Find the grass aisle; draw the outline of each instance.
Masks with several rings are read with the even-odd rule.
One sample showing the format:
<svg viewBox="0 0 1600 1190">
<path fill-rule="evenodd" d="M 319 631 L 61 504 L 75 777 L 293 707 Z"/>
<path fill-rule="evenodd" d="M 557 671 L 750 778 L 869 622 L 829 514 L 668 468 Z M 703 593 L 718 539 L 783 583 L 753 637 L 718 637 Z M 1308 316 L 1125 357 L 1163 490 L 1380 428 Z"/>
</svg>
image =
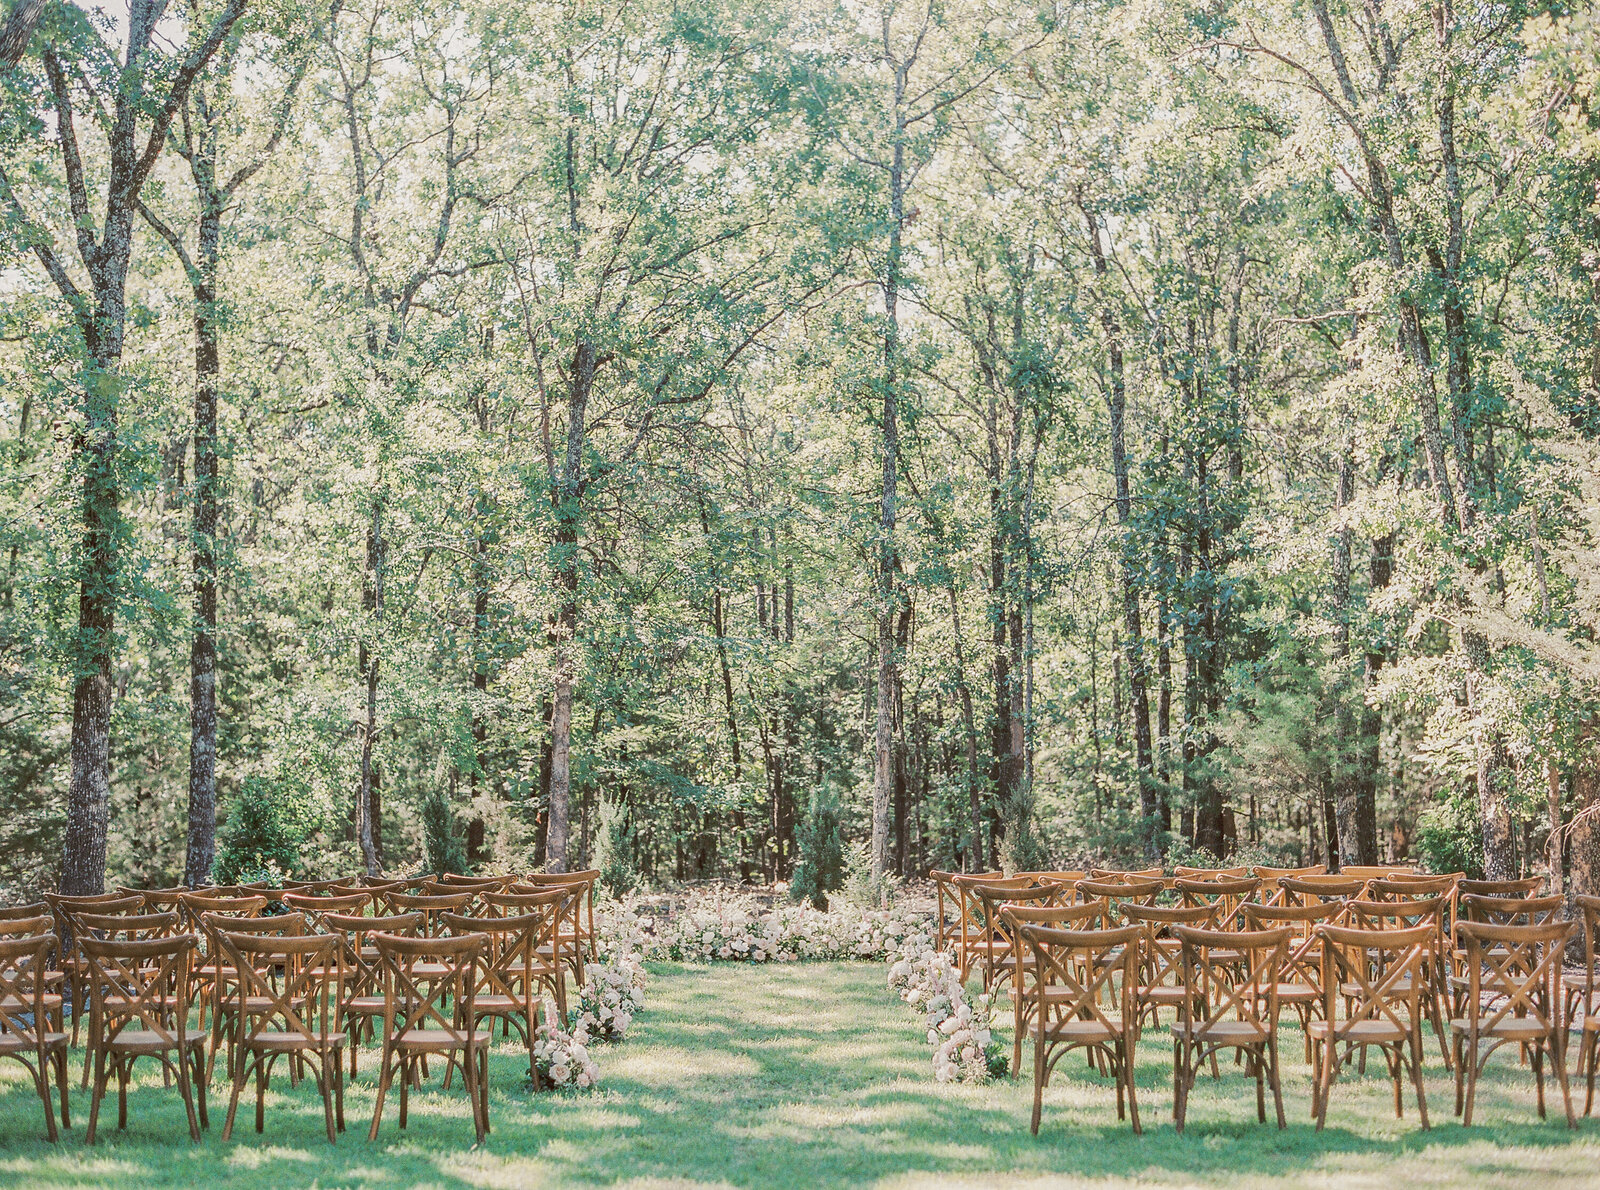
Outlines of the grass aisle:
<svg viewBox="0 0 1600 1190">
<path fill-rule="evenodd" d="M 151 1067 L 130 1097 L 130 1130 L 117 1134 L 114 1099 L 102 1111 L 100 1144 L 90 1150 L 82 1141 L 88 1099 L 73 1088 L 74 1128 L 56 1149 L 42 1141 L 42 1115 L 15 1062 L 0 1066 L 0 1187 L 226 1187 L 236 1190 L 628 1184 L 763 1187 L 1025 1183 L 1043 1185 L 1363 1186 L 1394 1190 L 1433 1186 L 1600 1186 L 1600 1121 L 1584 1121 L 1570 1134 L 1555 1109 L 1543 1124 L 1535 1116 L 1531 1074 L 1497 1057 L 1479 1099 L 1479 1122 L 1469 1132 L 1452 1121 L 1452 1089 L 1434 1048 L 1428 1088 L 1434 1132 L 1421 1133 L 1409 1101 L 1405 1121 L 1394 1120 L 1386 1081 L 1350 1078 L 1336 1087 L 1328 1130 L 1318 1137 L 1309 1123 L 1309 1084 L 1297 1032 L 1285 1036 L 1287 1132 L 1255 1124 L 1253 1086 L 1236 1067 L 1224 1066 L 1220 1085 L 1202 1079 L 1182 1139 L 1170 1127 L 1170 1048 L 1164 1033 L 1149 1032 L 1138 1063 L 1145 1137 L 1117 1124 L 1110 1090 L 1076 1058 L 1065 1060 L 1047 1094 L 1042 1135 L 1028 1134 L 1029 1086 L 1005 1082 L 982 1088 L 937 1085 L 910 1012 L 885 992 L 880 964 L 806 964 L 787 966 L 657 966 L 635 1038 L 598 1051 L 605 1082 L 597 1095 L 533 1095 L 522 1089 L 517 1053 L 506 1047 L 493 1059 L 490 1141 L 474 1153 L 465 1098 L 432 1085 L 414 1101 L 410 1129 L 402 1134 L 392 1108 L 374 1146 L 364 1140 L 372 1106 L 371 1061 L 347 1096 L 347 1132 L 333 1148 L 321 1136 L 321 1108 L 314 1094 L 282 1084 L 269 1098 L 265 1137 L 255 1136 L 246 1099 L 233 1143 L 219 1140 L 226 1095 L 212 1095 L 212 1130 L 198 1147 L 189 1145 L 180 1107 Z"/>
</svg>

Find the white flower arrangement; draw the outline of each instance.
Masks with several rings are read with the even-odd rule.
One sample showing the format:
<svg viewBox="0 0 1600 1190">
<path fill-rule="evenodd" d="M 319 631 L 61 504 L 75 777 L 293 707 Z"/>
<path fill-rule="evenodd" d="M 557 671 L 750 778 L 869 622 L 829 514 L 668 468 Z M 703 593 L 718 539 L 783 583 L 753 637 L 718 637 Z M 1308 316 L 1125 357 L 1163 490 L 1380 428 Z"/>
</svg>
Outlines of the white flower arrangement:
<svg viewBox="0 0 1600 1190">
<path fill-rule="evenodd" d="M 906 947 L 889 955 L 888 984 L 906 1003 L 921 1014 L 928 1043 L 934 1050 L 932 1061 L 936 1080 L 942 1082 L 985 1083 L 1004 1069 L 1003 1048 L 995 1043 L 992 1032 L 995 1014 L 992 997 L 986 993 L 970 997 L 960 977 L 959 969 L 951 953 L 935 949 L 930 938 L 924 933 L 909 940 Z"/>
<path fill-rule="evenodd" d="M 644 991 L 648 976 L 636 954 L 624 953 L 606 960 L 585 964 L 585 982 L 580 992 L 577 1023 L 590 1037 L 601 1040 L 620 1040 L 625 1036 L 632 1021 L 644 1008 Z"/>
<path fill-rule="evenodd" d="M 538 1028 L 534 1048 L 534 1065 L 547 1086 L 558 1088 L 572 1086 L 585 1090 L 596 1085 L 600 1078 L 599 1067 L 588 1054 L 589 1035 L 582 1021 L 578 1021 L 570 1033 L 555 1023 L 559 1018 L 552 1003 L 546 1003 L 543 1023 Z"/>
</svg>

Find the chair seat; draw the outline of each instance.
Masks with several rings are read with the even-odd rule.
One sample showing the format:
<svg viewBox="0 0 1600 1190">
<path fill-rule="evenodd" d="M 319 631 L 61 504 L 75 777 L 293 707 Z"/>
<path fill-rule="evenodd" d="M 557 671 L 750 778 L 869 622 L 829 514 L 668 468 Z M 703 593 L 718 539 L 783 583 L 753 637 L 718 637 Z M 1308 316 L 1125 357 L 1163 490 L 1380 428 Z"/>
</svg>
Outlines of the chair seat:
<svg viewBox="0 0 1600 1190">
<path fill-rule="evenodd" d="M 11 1013 L 31 1011 L 33 1004 L 31 996 L 25 1000 L 14 996 L 7 996 L 0 999 L 0 1007 Z M 62 1006 L 63 1000 L 62 995 L 46 993 L 43 997 L 43 1008 L 47 1013 L 59 1010 Z"/>
<path fill-rule="evenodd" d="M 1267 1038 L 1266 1030 L 1249 1022 L 1239 1021 L 1196 1022 L 1186 1023 L 1179 1021 L 1172 1026 L 1174 1035 L 1189 1037 L 1193 1041 L 1226 1044 L 1254 1044 Z"/>
<path fill-rule="evenodd" d="M 1279 1002 L 1303 1003 L 1320 1001 L 1322 997 L 1321 991 L 1312 985 L 1303 983 L 1288 982 L 1276 984 Z"/>
<path fill-rule="evenodd" d="M 385 1001 L 384 996 L 361 996 L 350 998 L 341 1007 L 341 1011 L 348 1013 L 367 1014 L 380 1014 L 384 1011 Z"/>
<path fill-rule="evenodd" d="M 539 1002 L 536 998 L 528 1001 L 509 996 L 499 995 L 477 995 L 474 1001 L 475 1012 L 501 1014 L 536 1010 Z"/>
<path fill-rule="evenodd" d="M 1188 994 L 1185 988 L 1172 985 L 1154 985 L 1138 989 L 1138 998 L 1145 1003 L 1176 1006 L 1181 1005 Z"/>
<path fill-rule="evenodd" d="M 15 1034 L 0 1034 L 0 1054 L 34 1052 L 39 1048 L 37 1042 Z M 39 1037 L 46 1049 L 65 1048 L 69 1039 L 65 1033 L 45 1032 Z"/>
<path fill-rule="evenodd" d="M 1360 1044 L 1369 1044 L 1405 1041 L 1409 1035 L 1408 1031 L 1387 1020 L 1367 1020 L 1353 1023 L 1343 1022 L 1340 1038 Z M 1327 1021 L 1311 1021 L 1309 1035 L 1317 1039 L 1325 1039 L 1333 1028 Z"/>
<path fill-rule="evenodd" d="M 1083 1020 L 1075 1019 L 1059 1021 L 1048 1026 L 1045 1032 L 1046 1040 L 1085 1042 L 1117 1039 L 1125 1033 L 1116 1019 L 1112 1018 L 1115 1029 L 1098 1020 Z M 1028 1034 L 1036 1038 L 1040 1036 L 1040 1025 L 1036 1021 L 1029 1024 Z"/>
<path fill-rule="evenodd" d="M 322 1040 L 319 1036 L 310 1036 L 296 1032 L 265 1031 L 245 1039 L 246 1048 L 275 1052 L 289 1052 L 299 1050 L 312 1050 L 321 1048 Z M 330 1032 L 325 1039 L 328 1048 L 341 1048 L 347 1039 L 347 1034 L 340 1032 L 334 1033 Z"/>
<path fill-rule="evenodd" d="M 488 1046 L 491 1041 L 491 1032 L 484 1030 L 473 1030 L 470 1035 L 464 1033 L 454 1034 L 444 1029 L 412 1029 L 396 1037 L 394 1044 L 400 1049 L 440 1049 L 461 1048 L 463 1044 Z"/>
<path fill-rule="evenodd" d="M 1507 1017 L 1491 1028 L 1480 1028 L 1479 1036 L 1484 1037 L 1524 1040 L 1546 1036 L 1552 1031 L 1540 1022 L 1530 1018 Z M 1457 1018 L 1450 1021 L 1451 1032 L 1466 1034 L 1470 1033 L 1470 1023 L 1467 1019 Z"/>
<path fill-rule="evenodd" d="M 185 1027 L 180 1034 L 176 1033 L 169 1038 L 150 1030 L 123 1030 L 106 1043 L 108 1049 L 120 1052 L 158 1052 L 175 1048 L 178 1044 L 201 1046 L 209 1039 L 209 1030 L 191 1027 Z"/>
</svg>

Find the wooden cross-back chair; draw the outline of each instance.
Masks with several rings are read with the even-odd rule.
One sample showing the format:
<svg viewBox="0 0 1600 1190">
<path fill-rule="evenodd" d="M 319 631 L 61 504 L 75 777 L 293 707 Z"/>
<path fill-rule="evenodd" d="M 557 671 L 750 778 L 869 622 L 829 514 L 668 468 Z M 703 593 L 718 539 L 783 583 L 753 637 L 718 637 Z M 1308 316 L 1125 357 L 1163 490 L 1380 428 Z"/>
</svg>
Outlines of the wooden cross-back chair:
<svg viewBox="0 0 1600 1190">
<path fill-rule="evenodd" d="M 936 905 L 934 946 L 937 951 L 952 949 L 956 944 L 956 930 L 953 918 L 958 909 L 960 895 L 952 882 L 960 873 L 937 870 L 932 870 L 928 875 L 934 886 Z M 997 878 L 1003 878 L 1002 872 L 972 874 Z"/>
<path fill-rule="evenodd" d="M 1256 1081 L 1258 1120 L 1266 1123 L 1265 1088 L 1270 1085 L 1275 1100 L 1278 1128 L 1285 1128 L 1277 1048 L 1278 974 L 1282 969 L 1293 931 L 1283 927 L 1262 931 L 1216 931 L 1174 926 L 1181 945 L 1181 965 L 1187 993 L 1180 1001 L 1180 1019 L 1174 1026 L 1174 1120 L 1177 1131 L 1183 1131 L 1189 1096 L 1201 1064 L 1227 1048 L 1242 1055 Z"/>
<path fill-rule="evenodd" d="M 171 937 L 181 932 L 181 918 L 176 912 L 126 913 L 106 914 L 80 910 L 72 914 L 75 929 L 86 935 L 102 939 L 124 941 L 139 941 Z M 91 1056 L 95 1048 L 94 1025 L 91 1019 L 89 1040 L 86 1049 L 81 1086 L 89 1088 L 91 1076 Z M 118 993 L 109 989 L 107 995 L 114 998 Z"/>
<path fill-rule="evenodd" d="M 1053 928 L 1088 929 L 1104 926 L 1105 904 L 1097 901 L 1081 904 L 1041 906 L 1016 903 L 1004 905 L 1000 911 L 1008 929 L 1016 940 L 1019 962 L 1019 981 L 1013 986 L 1013 1057 L 1010 1069 L 1014 1072 L 1020 1071 L 1023 1043 L 1036 1016 L 1041 1001 L 1059 993 L 1038 986 L 1035 981 L 1036 972 L 1027 941 L 1021 933 L 1022 926 L 1043 926 Z"/>
<path fill-rule="evenodd" d="M 86 962 L 77 943 L 73 914 L 81 909 L 104 914 L 137 913 L 143 908 L 141 897 L 114 892 L 107 894 L 79 895 L 43 894 L 55 920 L 55 931 L 62 942 L 58 959 L 71 1009 L 71 1045 L 78 1045 L 83 1010 L 89 999 L 86 981 Z"/>
<path fill-rule="evenodd" d="M 502 890 L 511 878 L 504 876 L 470 876 L 452 873 L 440 873 L 429 883 L 443 887 Z"/>
<path fill-rule="evenodd" d="M 422 914 L 422 924 L 418 933 L 429 936 L 436 936 L 441 932 L 440 915 L 447 912 L 464 913 L 478 894 L 470 890 L 436 895 L 406 893 L 395 891 L 386 892 L 383 897 L 391 914 L 417 912 Z"/>
<path fill-rule="evenodd" d="M 490 1032 L 476 1028 L 476 966 L 480 963 L 487 939 L 481 934 L 410 939 L 378 932 L 371 937 L 378 950 L 385 998 L 381 1071 L 369 1140 L 376 1141 L 388 1088 L 397 1075 L 400 1081 L 400 1128 L 406 1128 L 409 1091 L 422 1061 L 430 1054 L 444 1056 L 452 1067 L 460 1066 L 471 1106 L 476 1137 L 480 1144 L 489 1130 L 487 1090 Z M 415 971 L 420 964 L 428 964 L 429 976 L 420 978 Z"/>
<path fill-rule="evenodd" d="M 207 1078 L 211 1077 L 219 1050 L 226 1046 L 228 1057 L 226 1071 L 232 1078 L 238 1056 L 235 1045 L 236 1025 L 233 1018 L 239 1005 L 232 993 L 234 985 L 245 975 L 234 967 L 232 953 L 222 942 L 222 932 L 261 937 L 306 936 L 309 931 L 304 914 L 289 912 L 264 917 L 236 916 L 226 913 L 206 912 L 201 915 L 200 922 L 207 948 L 206 979 L 210 994 L 211 1024 Z M 244 1001 L 247 1007 L 260 1007 L 248 998 Z"/>
<path fill-rule="evenodd" d="M 324 922 L 329 915 L 360 916 L 371 904 L 371 899 L 362 891 L 338 895 L 316 895 L 288 891 L 283 894 L 283 903 L 289 910 L 303 914 L 310 928 L 315 932 L 330 932 Z"/>
<path fill-rule="evenodd" d="M 1089 868 L 1088 879 L 1100 881 L 1134 882 L 1141 883 L 1156 879 L 1165 879 L 1165 874 L 1161 868 L 1130 870 L 1099 868 Z"/>
<path fill-rule="evenodd" d="M 1310 1024 L 1323 1013 L 1325 1004 L 1322 968 L 1322 940 L 1316 929 L 1322 925 L 1335 923 L 1343 917 L 1343 906 L 1337 902 L 1318 902 L 1306 905 L 1245 904 L 1242 908 L 1242 927 L 1254 931 L 1284 928 L 1292 931 L 1283 962 L 1277 977 L 1276 988 L 1280 1014 L 1285 1006 L 1297 1013 L 1302 1029 L 1308 1066 L 1314 1059 Z"/>
<path fill-rule="evenodd" d="M 1404 864 L 1400 865 L 1342 865 L 1339 872 L 1347 877 L 1365 880 L 1390 878 L 1399 875 L 1414 875 L 1418 874 L 1414 865 Z"/>
<path fill-rule="evenodd" d="M 1037 886 L 1030 877 L 1011 877 L 989 878 L 979 875 L 967 876 L 955 876 L 951 881 L 957 897 L 958 925 L 956 938 L 957 948 L 956 952 L 958 972 L 963 981 L 969 976 L 974 966 L 981 962 L 989 941 L 989 932 L 982 902 L 974 890 L 981 885 L 988 888 L 1019 892 Z"/>
<path fill-rule="evenodd" d="M 474 1019 L 467 1023 L 474 1025 L 485 1019 L 501 1021 L 502 1030 L 514 1027 L 528 1051 L 530 1075 L 536 1091 L 542 1084 L 533 1056 L 542 1002 L 541 989 L 548 989 L 565 1019 L 564 973 L 542 948 L 554 938 L 559 917 L 553 909 L 512 916 L 472 917 L 446 913 L 444 923 L 453 935 L 480 934 L 486 940 L 482 959 L 475 969 Z"/>
<path fill-rule="evenodd" d="M 222 954 L 236 975 L 224 1006 L 234 1026 L 232 1088 L 222 1139 L 230 1140 L 242 1091 L 253 1073 L 255 1084 L 255 1130 L 264 1131 L 264 1100 L 274 1064 L 281 1056 L 310 1066 L 323 1102 L 327 1138 L 331 1144 L 344 1126 L 342 1051 L 346 1036 L 337 1030 L 337 1009 L 343 997 L 343 968 L 337 955 L 343 939 L 333 935 L 284 935 L 241 933 L 220 929 L 216 935 Z"/>
<path fill-rule="evenodd" d="M 1090 874 L 1085 870 L 1036 870 L 1038 871 L 1016 872 L 1015 876 L 1028 878 L 1038 883 L 1055 883 L 1062 887 L 1058 895 L 1062 903 L 1067 903 L 1076 899 L 1076 885 Z"/>
<path fill-rule="evenodd" d="M 1309 1024 L 1307 1032 L 1317 1046 L 1313 1069 L 1313 1111 L 1318 1132 L 1325 1124 L 1331 1089 L 1343 1062 L 1338 1049 L 1378 1047 L 1384 1055 L 1393 1085 L 1396 1119 L 1403 1116 L 1402 1078 L 1409 1071 L 1423 1128 L 1429 1128 L 1422 1072 L 1422 1025 L 1425 1009 L 1421 999 L 1427 986 L 1426 972 L 1434 957 L 1435 934 L 1431 925 L 1395 930 L 1368 930 L 1322 925 L 1315 931 L 1322 941 L 1321 960 L 1324 997 L 1322 1018 Z M 1345 1002 L 1344 1019 L 1337 1017 L 1336 999 L 1342 995 Z"/>
<path fill-rule="evenodd" d="M 179 912 L 179 902 L 181 897 L 195 890 L 182 885 L 167 888 L 147 889 L 137 889 L 129 887 L 120 887 L 118 891 L 127 896 L 136 896 L 140 898 L 145 913 Z"/>
<path fill-rule="evenodd" d="M 52 1069 L 55 1075 L 63 1127 L 70 1127 L 67 1063 L 68 1038 L 60 1026 L 61 998 L 47 991 L 47 976 L 58 939 L 48 931 L 50 916 L 18 919 L 42 930 L 0 937 L 0 1059 L 13 1059 L 28 1069 L 45 1111 L 48 1141 L 55 1143 L 58 1137 L 50 1086 Z"/>
<path fill-rule="evenodd" d="M 1160 1011 L 1164 1008 L 1178 1009 L 1180 1000 L 1186 993 L 1180 970 L 1180 945 L 1172 927 L 1183 925 L 1207 929 L 1217 929 L 1216 905 L 1165 906 L 1123 902 L 1117 911 L 1127 924 L 1146 926 L 1147 936 L 1135 987 L 1134 1006 L 1139 1023 L 1160 1024 Z"/>
<path fill-rule="evenodd" d="M 28 979 L 40 982 L 47 1021 L 55 1031 L 64 1031 L 64 998 L 60 991 L 65 976 L 56 964 L 59 945 L 54 931 L 55 917 L 47 911 L 34 916 L 0 919 L 0 940 L 49 936 L 52 942 L 52 949 L 44 965 L 30 970 Z M 0 961 L 0 973 L 6 970 L 4 963 Z"/>
<path fill-rule="evenodd" d="M 1580 913 L 1584 956 L 1583 970 L 1563 974 L 1564 1019 L 1581 1029 L 1580 1049 L 1574 1069 L 1575 1076 L 1584 1078 L 1586 1085 L 1584 1115 L 1589 1116 L 1593 1109 L 1597 1073 L 1600 1073 L 1600 1006 L 1595 999 L 1600 989 L 1600 973 L 1596 969 L 1596 949 L 1600 942 L 1600 896 L 1579 894 L 1573 900 Z"/>
<path fill-rule="evenodd" d="M 1118 880 L 1088 879 L 1079 882 L 1076 890 L 1079 897 L 1085 901 L 1102 900 L 1106 903 L 1108 913 L 1114 915 L 1122 904 L 1134 904 L 1155 905 L 1167 890 L 1165 881 L 1160 878 L 1145 878 L 1137 880 Z"/>
<path fill-rule="evenodd" d="M 1576 1127 L 1565 1061 L 1566 1024 L 1560 985 L 1565 948 L 1575 923 L 1560 921 L 1537 925 L 1506 925 L 1461 921 L 1456 928 L 1466 950 L 1469 985 L 1462 1016 L 1450 1020 L 1456 1081 L 1456 1113 L 1470 1126 L 1477 1082 L 1490 1055 L 1504 1043 L 1514 1042 L 1531 1052 L 1540 1119 L 1545 1117 L 1543 1061 L 1548 1058 L 1559 1083 L 1569 1127 Z M 1496 993 L 1486 1007 L 1484 991 Z"/>
<path fill-rule="evenodd" d="M 1384 900 L 1353 899 L 1345 902 L 1345 920 L 1337 923 L 1361 930 L 1405 930 L 1427 925 L 1435 932 L 1430 961 L 1423 969 L 1422 1007 L 1428 1015 L 1447 1068 L 1453 1062 L 1441 1003 L 1448 998 L 1450 985 L 1447 959 L 1449 946 L 1445 923 L 1447 895 L 1435 894 L 1430 896 Z M 1341 989 L 1341 994 L 1354 996 L 1356 989 L 1353 985 Z"/>
<path fill-rule="evenodd" d="M 1181 876 L 1174 879 L 1173 888 L 1178 895 L 1180 904 L 1189 907 L 1209 905 L 1215 908 L 1216 929 L 1236 929 L 1240 921 L 1240 906 L 1255 899 L 1261 888 L 1261 879 L 1254 877 L 1219 877 L 1208 879 L 1193 879 Z"/>
<path fill-rule="evenodd" d="M 308 895 L 327 894 L 348 884 L 348 877 L 336 877 L 322 880 L 284 880 L 283 885 L 284 891 Z"/>
<path fill-rule="evenodd" d="M 1039 998 L 1030 1029 L 1034 1042 L 1034 1090 L 1031 1129 L 1037 1135 L 1041 1119 L 1043 1089 L 1060 1058 L 1074 1049 L 1085 1049 L 1108 1066 L 1116 1082 L 1118 1119 L 1130 1117 L 1134 1133 L 1141 1132 L 1133 1073 L 1139 1026 L 1133 995 L 1146 928 L 1139 924 L 1111 930 L 1085 931 L 1024 924 L 1018 926 L 1033 969 L 1033 985 Z"/>
<path fill-rule="evenodd" d="M 559 1012 L 565 1022 L 569 1014 L 564 973 L 571 970 L 577 988 L 584 984 L 584 954 L 579 942 L 580 932 L 576 923 L 581 911 L 583 890 L 580 886 L 558 885 L 530 892 L 484 893 L 485 916 L 517 916 L 533 913 L 554 915 L 553 932 L 538 944 L 538 952 L 544 960 L 555 967 L 558 976 L 554 981 L 554 992 Z"/>
<path fill-rule="evenodd" d="M 346 1033 L 350 1045 L 349 1072 L 352 1079 L 356 1077 L 360 1040 L 372 1038 L 375 1022 L 383 1018 L 385 1001 L 378 949 L 370 938 L 377 933 L 413 938 L 424 921 L 420 911 L 406 914 L 377 916 L 326 914 L 322 922 L 324 930 L 343 939 L 339 954 L 342 971 L 340 996 L 337 1014 L 338 1027 Z"/>
<path fill-rule="evenodd" d="M 575 970 L 575 976 L 580 986 L 583 980 L 581 966 L 582 960 L 596 958 L 596 935 L 594 923 L 595 889 L 600 873 L 598 869 L 588 869 L 568 873 L 536 872 L 522 878 L 521 887 L 508 884 L 507 891 L 542 891 L 555 887 L 568 887 L 580 895 L 571 920 L 578 966 Z"/>
<path fill-rule="evenodd" d="M 992 994 L 997 993 L 1001 985 L 1013 980 L 1017 970 L 1018 956 L 1016 939 L 1000 911 L 1002 906 L 1013 903 L 1024 906 L 1048 907 L 1057 904 L 1064 887 L 1055 882 L 1041 882 L 1030 888 L 1014 889 L 988 884 L 974 884 L 970 890 L 979 905 L 980 926 L 984 940 L 982 951 L 982 974 L 984 990 Z"/>
<path fill-rule="evenodd" d="M 127 1088 L 133 1064 L 143 1056 L 157 1059 L 184 1099 L 192 1141 L 199 1141 L 201 1127 L 208 1127 L 205 1091 L 205 1028 L 189 1026 L 190 972 L 197 947 L 197 937 L 187 934 L 131 942 L 84 937 L 80 943 L 88 969 L 92 1025 L 94 1077 L 86 1141 L 94 1142 L 101 1101 L 113 1073 L 118 1079 L 118 1128 L 127 1127 Z"/>
<path fill-rule="evenodd" d="M 365 894 L 369 899 L 372 913 L 377 914 L 385 911 L 386 897 L 389 893 L 396 892 L 405 893 L 409 887 L 404 881 L 387 881 L 371 882 L 360 880 L 358 881 L 347 881 L 325 890 L 328 895 L 339 896 L 354 894 Z"/>
</svg>

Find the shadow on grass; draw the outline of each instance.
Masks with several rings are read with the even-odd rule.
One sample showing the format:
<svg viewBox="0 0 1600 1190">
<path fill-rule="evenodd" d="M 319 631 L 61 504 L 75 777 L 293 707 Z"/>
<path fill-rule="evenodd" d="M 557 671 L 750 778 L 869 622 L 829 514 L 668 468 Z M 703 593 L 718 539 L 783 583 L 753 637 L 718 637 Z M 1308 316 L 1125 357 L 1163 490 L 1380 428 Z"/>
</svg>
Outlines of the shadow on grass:
<svg viewBox="0 0 1600 1190">
<path fill-rule="evenodd" d="M 597 1051 L 605 1079 L 601 1093 L 532 1095 L 521 1085 L 525 1058 L 507 1045 L 491 1061 L 491 1138 L 475 1152 L 464 1094 L 432 1084 L 413 1102 L 410 1129 L 400 1132 L 392 1099 L 375 1145 L 364 1140 L 373 1105 L 370 1063 L 347 1095 L 348 1132 L 332 1147 L 321 1137 L 321 1105 L 309 1083 L 293 1090 L 281 1079 L 269 1095 L 265 1136 L 255 1135 L 248 1091 L 232 1143 L 219 1140 L 227 1093 L 212 1094 L 213 1130 L 197 1147 L 189 1143 L 180 1102 L 151 1068 L 130 1096 L 130 1128 L 119 1135 L 109 1098 L 96 1147 L 81 1142 L 88 1097 L 73 1090 L 75 1127 L 57 1147 L 43 1143 L 41 1110 L 26 1081 L 7 1072 L 0 1084 L 0 1185 L 55 1186 L 399 1187 L 546 1184 L 597 1185 L 648 1179 L 746 1186 L 815 1186 L 938 1177 L 993 1181 L 1000 1174 L 1218 1184 L 1394 1167 L 1418 1184 L 1600 1173 L 1600 1148 L 1592 1121 L 1569 1133 L 1552 1096 L 1548 1123 L 1534 1115 L 1531 1073 L 1510 1063 L 1495 1062 L 1480 1092 L 1480 1124 L 1466 1130 L 1453 1121 L 1451 1082 L 1435 1059 L 1427 1084 L 1434 1130 L 1422 1133 L 1409 1098 L 1404 1121 L 1394 1121 L 1388 1081 L 1351 1075 L 1335 1087 L 1328 1130 L 1318 1135 L 1309 1121 L 1309 1079 L 1297 1033 L 1284 1036 L 1286 1130 L 1256 1123 L 1253 1080 L 1226 1063 L 1217 1082 L 1201 1078 L 1182 1137 L 1171 1127 L 1171 1052 L 1164 1031 L 1148 1030 L 1136 1073 L 1145 1136 L 1117 1122 L 1111 1085 L 1075 1058 L 1064 1061 L 1046 1092 L 1042 1133 L 1030 1135 L 1031 1084 L 1025 1078 L 980 1088 L 936 1085 L 914 1015 L 885 991 L 878 965 L 817 964 L 780 967 L 658 967 L 635 1038 Z"/>
</svg>

